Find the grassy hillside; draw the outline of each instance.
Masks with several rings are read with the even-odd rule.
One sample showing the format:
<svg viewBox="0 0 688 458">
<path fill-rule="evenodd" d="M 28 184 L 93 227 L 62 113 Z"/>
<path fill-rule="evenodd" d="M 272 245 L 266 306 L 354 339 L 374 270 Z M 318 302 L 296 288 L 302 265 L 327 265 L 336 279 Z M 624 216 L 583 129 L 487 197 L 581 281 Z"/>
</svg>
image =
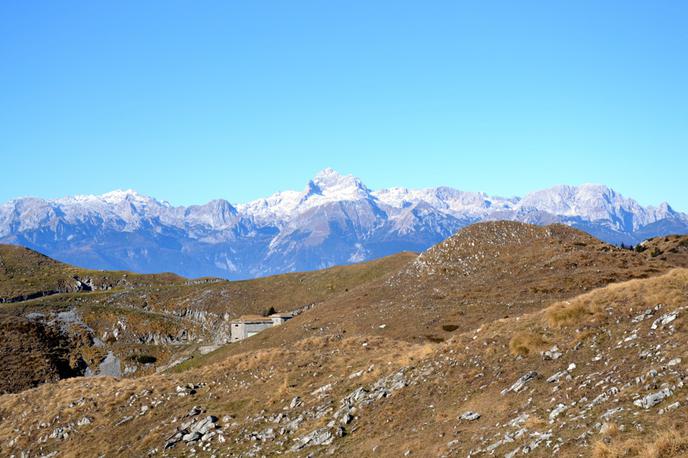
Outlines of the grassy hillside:
<svg viewBox="0 0 688 458">
<path fill-rule="evenodd" d="M 58 450 L 67 456 L 103 454 L 107 455 L 227 456 L 272 455 L 293 451 L 294 455 L 365 456 L 465 456 L 469 455 L 530 456 L 663 457 L 684 456 L 688 448 L 688 415 L 683 404 L 688 392 L 683 383 L 688 344 L 685 317 L 688 294 L 688 269 L 678 269 L 654 278 L 634 280 L 601 288 L 522 316 L 500 319 L 436 344 L 417 344 L 380 337 L 354 337 L 332 336 L 305 339 L 291 346 L 243 353 L 208 366 L 173 375 L 155 375 L 132 380 L 100 379 L 69 379 L 19 394 L 0 396 L 0 451 L 7 456 L 21 449 L 39 455 Z M 202 440 L 174 438 L 177 431 L 197 430 L 210 415 Z"/>
<path fill-rule="evenodd" d="M 220 360 L 230 354 L 288 345 L 306 337 L 337 335 L 345 337 L 374 335 L 420 343 L 444 341 L 461 332 L 475 329 L 486 323 L 539 310 L 555 301 L 571 297 L 614 282 L 656 275 L 673 267 L 669 261 L 609 245 L 569 226 L 557 225 L 543 227 L 514 222 L 500 221 L 472 225 L 425 252 L 399 271 L 360 286 L 317 305 L 313 310 L 292 320 L 283 327 L 268 330 L 250 339 L 188 363 L 185 367 Z"/>
<path fill-rule="evenodd" d="M 83 374 L 86 367 L 96 370 L 110 351 L 119 359 L 122 371 L 134 376 L 150 374 L 160 367 L 197 355 L 198 348 L 216 344 L 229 338 L 229 321 L 243 314 L 256 314 L 272 308 L 281 311 L 291 311 L 338 295 L 357 285 L 374 280 L 388 272 L 397 270 L 416 257 L 412 253 L 403 253 L 364 264 L 338 267 L 315 272 L 288 274 L 248 281 L 234 282 L 213 279 L 189 280 L 173 275 L 140 275 L 123 272 L 90 271 L 63 264 L 25 248 L 3 245 L 0 249 L 2 264 L 0 290 L 10 302 L 0 303 L 0 329 L 7 337 L 0 350 L 0 354 L 7 363 L 0 372 L 0 392 L 18 391 L 45 381 Z M 35 344 L 22 345 L 22 331 L 37 338 Z M 81 284 L 91 285 L 86 289 L 81 288 Z M 60 342 L 56 346 L 45 342 Z M 60 348 L 56 354 L 52 347 Z"/>
<path fill-rule="evenodd" d="M 0 244 L 0 302 L 19 301 L 51 294 L 95 289 L 94 290 L 177 284 L 184 284 L 186 280 L 174 274 L 161 274 L 147 275 L 137 274 L 121 271 L 100 271 L 84 269 L 64 264 L 32 250 L 20 246 Z"/>
<path fill-rule="evenodd" d="M 688 235 L 670 235 L 668 236 L 651 238 L 641 244 L 639 249 L 647 256 L 666 261 L 674 265 L 682 267 L 688 267 Z"/>
<path fill-rule="evenodd" d="M 23 361 L 6 357 L 14 348 L 29 348 L 35 370 L 11 369 L 33 385 L 57 378 L 65 364 L 81 363 L 69 352 L 53 352 L 56 361 L 40 357 L 65 346 L 59 335 L 54 341 L 33 317 L 38 313 L 66 313 L 80 318 L 77 328 L 116 337 L 103 348 L 91 346 L 77 356 L 84 361 L 98 360 L 104 351 L 116 351 L 126 360 L 156 349 L 166 361 L 183 354 L 195 356 L 170 372 L 155 374 L 151 367 L 136 372 L 137 378 L 71 378 L 0 397 L 0 455 L 47 455 L 56 451 L 65 456 L 271 456 L 290 453 L 294 456 L 515 456 L 676 457 L 688 455 L 687 369 L 688 353 L 688 269 L 671 267 L 682 263 L 682 239 L 670 237 L 649 241 L 643 253 L 617 248 L 565 226 L 538 227 L 509 221 L 472 225 L 419 256 L 404 254 L 369 263 L 301 274 L 290 274 L 245 282 L 175 283 L 60 294 L 1 306 L 12 337 L 5 342 L 3 361 Z M 242 313 L 257 313 L 270 307 L 285 311 L 313 304 L 284 325 L 202 356 L 194 350 L 218 334 L 227 320 Z M 169 335 L 180 329 L 193 337 L 185 343 L 142 344 L 137 341 L 146 334 Z M 0 382 L 11 380 L 5 372 Z"/>
<path fill-rule="evenodd" d="M 416 254 L 405 252 L 369 262 L 331 268 L 318 271 L 285 274 L 251 280 L 178 285 L 174 284 L 151 288 L 141 288 L 124 291 L 111 297 L 110 304 L 124 303 L 149 310 L 181 311 L 189 309 L 203 310 L 221 317 L 226 314 L 229 320 L 244 314 L 258 314 L 271 308 L 281 312 L 291 311 L 307 305 L 318 303 L 347 292 L 359 285 L 369 283 L 391 272 L 397 271 L 416 258 Z"/>
</svg>

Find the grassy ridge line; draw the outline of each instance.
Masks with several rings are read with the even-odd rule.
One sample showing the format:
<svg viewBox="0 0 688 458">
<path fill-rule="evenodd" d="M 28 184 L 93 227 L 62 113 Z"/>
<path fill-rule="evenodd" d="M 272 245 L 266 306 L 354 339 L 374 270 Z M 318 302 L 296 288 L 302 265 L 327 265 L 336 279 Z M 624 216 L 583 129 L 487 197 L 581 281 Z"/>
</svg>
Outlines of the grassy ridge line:
<svg viewBox="0 0 688 458">
<path fill-rule="evenodd" d="M 20 300 L 24 296 L 32 297 L 44 293 L 52 294 L 79 290 L 75 277 L 83 281 L 90 280 L 97 289 L 106 288 L 149 286 L 172 284 L 185 284 L 188 280 L 175 274 L 170 273 L 152 274 L 139 274 L 123 271 L 104 271 L 80 268 L 57 261 L 35 251 L 20 246 L 0 244 L 0 298 L 7 300 Z"/>
</svg>

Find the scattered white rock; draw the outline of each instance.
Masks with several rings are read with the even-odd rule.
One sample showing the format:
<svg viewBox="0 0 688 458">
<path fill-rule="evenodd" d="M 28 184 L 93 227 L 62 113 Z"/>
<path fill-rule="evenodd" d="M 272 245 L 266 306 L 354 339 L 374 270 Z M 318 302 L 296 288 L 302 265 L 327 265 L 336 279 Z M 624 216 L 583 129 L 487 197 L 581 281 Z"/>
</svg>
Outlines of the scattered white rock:
<svg viewBox="0 0 688 458">
<path fill-rule="evenodd" d="M 555 360 L 559 359 L 562 355 L 557 346 L 556 345 L 544 352 L 542 354 L 544 360 Z"/>
<path fill-rule="evenodd" d="M 348 378 L 351 379 L 356 378 L 361 376 L 364 372 L 363 370 L 360 370 L 355 372 L 351 374 L 350 374 Z"/>
<path fill-rule="evenodd" d="M 679 401 L 677 401 L 671 404 L 662 409 L 660 409 L 659 413 L 660 415 L 665 413 L 671 411 L 678 409 L 680 406 L 681 405 Z"/>
<path fill-rule="evenodd" d="M 667 366 L 670 367 L 675 366 L 681 363 L 682 359 L 680 358 L 674 358 L 667 363 Z"/>
<path fill-rule="evenodd" d="M 296 439 L 293 446 L 291 447 L 290 451 L 295 452 L 307 446 L 329 445 L 333 442 L 334 436 L 329 430 L 325 428 L 321 428 L 313 431 L 306 435 Z"/>
<path fill-rule="evenodd" d="M 643 312 L 643 313 L 636 316 L 630 321 L 633 323 L 638 323 L 648 318 L 654 314 L 656 310 L 654 309 L 648 309 Z"/>
<path fill-rule="evenodd" d="M 646 409 L 648 409 L 662 402 L 665 398 L 670 397 L 673 393 L 669 388 L 665 388 L 657 392 L 650 394 L 638 400 L 634 401 L 634 405 Z"/>
<path fill-rule="evenodd" d="M 84 426 L 88 425 L 92 423 L 92 418 L 85 416 L 77 422 L 77 425 L 80 426 Z"/>
<path fill-rule="evenodd" d="M 678 311 L 674 311 L 663 315 L 652 323 L 651 328 L 653 331 L 668 324 L 674 321 L 678 316 Z"/>
<path fill-rule="evenodd" d="M 559 415 L 568 409 L 568 407 L 564 404 L 560 403 L 550 412 L 549 417 L 549 423 L 554 423 L 554 422 Z"/>
<path fill-rule="evenodd" d="M 621 412 L 625 410 L 623 407 L 615 407 L 617 408 L 612 408 L 603 413 L 600 418 L 604 419 L 605 421 L 610 419 L 612 417 Z"/>
<path fill-rule="evenodd" d="M 558 382 L 562 379 L 566 379 L 569 380 L 572 378 L 568 371 L 569 370 L 564 370 L 558 372 L 554 374 L 545 380 L 549 383 L 554 383 Z"/>
<path fill-rule="evenodd" d="M 512 386 L 507 389 L 501 391 L 501 395 L 505 395 L 509 392 L 517 392 L 521 390 L 527 383 L 536 378 L 538 374 L 534 371 L 530 371 L 518 379 Z"/>
<path fill-rule="evenodd" d="M 310 395 L 322 397 L 326 395 L 332 389 L 332 385 L 333 384 L 329 383 L 315 390 Z"/>
<path fill-rule="evenodd" d="M 467 411 L 460 416 L 459 419 L 469 421 L 473 421 L 478 420 L 481 416 L 479 413 L 471 411 Z"/>
<path fill-rule="evenodd" d="M 295 408 L 301 405 L 302 403 L 301 399 L 298 395 L 291 400 L 289 407 L 291 409 Z"/>
</svg>

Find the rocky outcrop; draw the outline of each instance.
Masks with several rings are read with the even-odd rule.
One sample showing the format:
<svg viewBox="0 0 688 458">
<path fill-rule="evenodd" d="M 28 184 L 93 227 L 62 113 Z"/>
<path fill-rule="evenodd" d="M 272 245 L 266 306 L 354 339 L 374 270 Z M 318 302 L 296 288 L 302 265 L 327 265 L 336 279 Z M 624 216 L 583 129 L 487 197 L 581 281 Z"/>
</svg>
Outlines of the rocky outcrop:
<svg viewBox="0 0 688 458">
<path fill-rule="evenodd" d="M 25 293 L 14 297 L 0 297 L 0 303 L 14 303 L 26 301 L 52 295 L 65 293 L 84 292 L 100 290 L 109 290 L 113 288 L 113 284 L 107 283 L 101 283 L 97 284 L 92 278 L 82 278 L 75 276 L 70 280 L 60 280 L 55 288 L 42 290 L 29 293 Z"/>
</svg>

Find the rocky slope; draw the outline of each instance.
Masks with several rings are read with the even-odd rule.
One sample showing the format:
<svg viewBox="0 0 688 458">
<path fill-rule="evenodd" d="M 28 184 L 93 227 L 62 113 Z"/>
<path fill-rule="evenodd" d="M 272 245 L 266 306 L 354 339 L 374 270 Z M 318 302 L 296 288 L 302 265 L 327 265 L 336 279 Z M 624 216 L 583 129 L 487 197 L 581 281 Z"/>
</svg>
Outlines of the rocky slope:
<svg viewBox="0 0 688 458">
<path fill-rule="evenodd" d="M 245 204 L 233 205 L 223 199 L 188 207 L 177 207 L 131 191 L 116 191 L 98 196 L 78 196 L 52 200 L 21 198 L 0 205 L 0 242 L 18 244 L 29 247 L 66 262 L 101 269 L 119 269 L 140 272 L 159 272 L 169 270 L 188 277 L 212 275 L 227 278 L 249 278 L 285 272 L 311 270 L 373 259 L 406 250 L 421 251 L 441 241 L 466 225 L 485 220 L 513 220 L 543 225 L 558 222 L 578 228 L 608 242 L 635 244 L 653 236 L 688 232 L 688 216 L 663 203 L 657 207 L 644 207 L 606 187 L 598 185 L 560 186 L 531 193 L 522 198 L 501 198 L 443 187 L 417 190 L 402 188 L 371 190 L 357 178 L 326 169 L 311 180 L 303 191 L 286 191 Z"/>
<path fill-rule="evenodd" d="M 21 393 L 0 397 L 0 450 L 3 455 L 82 456 L 270 456 L 280 454 L 296 456 L 515 456 L 676 457 L 688 454 L 686 367 L 688 271 L 680 268 L 659 276 L 607 286 L 523 315 L 487 322 L 478 328 L 459 333 L 442 343 L 415 344 L 383 337 L 347 337 L 332 335 L 306 339 L 290 346 L 243 353 L 208 366 L 173 375 L 154 375 L 131 380 L 108 378 L 66 380 Z"/>
<path fill-rule="evenodd" d="M 407 252 L 365 264 L 333 268 L 323 271 L 284 275 L 240 282 L 213 279 L 189 280 L 171 274 L 141 275 L 124 272 L 90 271 L 60 263 L 25 248 L 0 245 L 0 330 L 3 336 L 0 352 L 4 364 L 0 371 L 0 392 L 15 392 L 46 382 L 67 377 L 95 374 L 122 376 L 138 376 L 160 370 L 213 349 L 229 340 L 229 321 L 243 314 L 260 313 L 271 308 L 285 312 L 303 309 L 400 268 L 416 256 Z"/>
</svg>

